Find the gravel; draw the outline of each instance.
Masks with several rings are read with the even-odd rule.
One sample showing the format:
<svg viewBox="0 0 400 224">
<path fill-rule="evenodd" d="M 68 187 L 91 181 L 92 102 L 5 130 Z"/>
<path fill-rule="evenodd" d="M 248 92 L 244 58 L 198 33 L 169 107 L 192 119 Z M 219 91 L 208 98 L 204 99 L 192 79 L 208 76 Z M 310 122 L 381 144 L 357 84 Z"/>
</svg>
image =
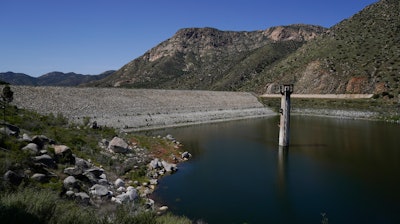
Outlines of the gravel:
<svg viewBox="0 0 400 224">
<path fill-rule="evenodd" d="M 104 88 L 47 87 L 16 86 L 12 86 L 14 97 L 13 104 L 19 107 L 36 111 L 43 114 L 61 114 L 76 122 L 82 122 L 86 116 L 101 126 L 107 126 L 134 131 L 184 125 L 240 119 L 268 116 L 277 114 L 258 101 L 257 97 L 250 93 L 241 92 L 200 91 L 178 90 L 160 90 L 138 89 Z"/>
<path fill-rule="evenodd" d="M 343 110 L 323 109 L 292 109 L 291 113 L 292 112 L 295 116 L 295 114 L 302 115 L 308 115 L 317 116 L 332 117 L 350 119 L 372 119 L 376 118 L 379 114 L 377 112 L 365 111 L 347 110 Z"/>
</svg>

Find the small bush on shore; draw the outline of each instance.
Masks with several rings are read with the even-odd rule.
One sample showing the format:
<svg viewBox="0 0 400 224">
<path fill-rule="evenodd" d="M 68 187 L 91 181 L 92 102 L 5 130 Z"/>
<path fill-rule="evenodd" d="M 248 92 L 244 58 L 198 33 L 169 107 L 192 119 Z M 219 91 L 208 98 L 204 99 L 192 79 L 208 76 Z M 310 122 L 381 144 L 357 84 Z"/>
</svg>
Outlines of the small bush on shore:
<svg viewBox="0 0 400 224">
<path fill-rule="evenodd" d="M 192 222 L 191 220 L 185 217 L 177 216 L 174 215 L 170 213 L 168 213 L 162 216 L 158 217 L 157 218 L 157 223 L 164 224 L 191 224 Z"/>
</svg>

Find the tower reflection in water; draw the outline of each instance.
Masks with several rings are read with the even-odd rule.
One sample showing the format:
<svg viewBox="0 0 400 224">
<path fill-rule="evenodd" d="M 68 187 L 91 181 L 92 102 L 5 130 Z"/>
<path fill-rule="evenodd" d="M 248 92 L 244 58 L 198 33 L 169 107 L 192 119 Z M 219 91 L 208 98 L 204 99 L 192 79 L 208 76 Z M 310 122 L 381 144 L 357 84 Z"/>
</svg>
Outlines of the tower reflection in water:
<svg viewBox="0 0 400 224">
<path fill-rule="evenodd" d="M 278 187 L 279 195 L 285 195 L 286 187 L 286 183 L 288 164 L 288 155 L 289 147 L 279 146 L 278 153 Z"/>
</svg>

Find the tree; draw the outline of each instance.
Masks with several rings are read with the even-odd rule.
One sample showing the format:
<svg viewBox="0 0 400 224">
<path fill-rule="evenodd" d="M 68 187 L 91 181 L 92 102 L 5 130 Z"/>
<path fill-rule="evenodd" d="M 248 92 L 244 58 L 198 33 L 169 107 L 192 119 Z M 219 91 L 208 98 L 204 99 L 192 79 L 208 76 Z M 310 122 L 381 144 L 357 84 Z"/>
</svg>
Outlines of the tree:
<svg viewBox="0 0 400 224">
<path fill-rule="evenodd" d="M 14 92 L 11 89 L 9 85 L 6 85 L 3 89 L 2 94 L 1 92 L 1 97 L 2 101 L 1 102 L 3 109 L 3 120 L 5 126 L 6 124 L 6 118 L 5 120 L 6 113 L 6 109 L 7 105 L 13 101 L 13 96 Z"/>
<path fill-rule="evenodd" d="M 9 103 L 11 103 L 13 100 L 13 96 L 14 92 L 12 91 L 11 90 L 10 86 L 8 85 L 6 85 L 3 89 L 1 96 L 4 102 Z"/>
</svg>

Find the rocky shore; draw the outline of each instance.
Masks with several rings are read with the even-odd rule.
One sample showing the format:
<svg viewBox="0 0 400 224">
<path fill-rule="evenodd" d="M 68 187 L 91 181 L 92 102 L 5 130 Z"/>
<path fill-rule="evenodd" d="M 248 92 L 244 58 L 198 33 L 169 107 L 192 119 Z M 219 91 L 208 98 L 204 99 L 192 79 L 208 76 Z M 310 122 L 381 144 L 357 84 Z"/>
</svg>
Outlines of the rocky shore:
<svg viewBox="0 0 400 224">
<path fill-rule="evenodd" d="M 23 146 L 19 150 L 27 156 L 28 163 L 11 166 L 3 175 L 6 185 L 20 186 L 24 183 L 54 184 L 62 181 L 59 194 L 63 198 L 73 200 L 81 204 L 102 207 L 115 208 L 119 205 L 128 204 L 161 214 L 168 210 L 167 206 L 158 204 L 149 197 L 158 184 L 158 179 L 165 175 L 176 172 L 178 163 L 188 160 L 191 156 L 190 152 L 180 150 L 181 145 L 172 135 L 154 137 L 154 142 L 163 142 L 164 153 L 155 154 L 153 149 L 148 149 L 138 144 L 134 137 L 125 138 L 117 137 L 99 140 L 100 154 L 97 158 L 102 157 L 109 165 L 92 161 L 89 157 L 85 159 L 73 153 L 74 145 L 68 146 L 53 140 L 44 135 L 36 135 L 32 137 L 15 126 L 9 125 L 0 132 L 16 139 Z"/>
<path fill-rule="evenodd" d="M 181 90 L 160 90 L 138 89 L 102 88 L 45 87 L 12 86 L 14 93 L 14 104 L 19 107 L 33 110 L 43 114 L 53 113 L 55 115 L 61 113 L 69 119 L 78 122 L 88 118 L 101 126 L 106 126 L 133 131 L 175 126 L 189 125 L 201 123 L 214 122 L 274 115 L 275 113 L 258 101 L 257 97 L 250 93 L 244 92 L 189 91 Z"/>
<path fill-rule="evenodd" d="M 13 104 L 19 108 L 23 108 L 35 111 L 41 114 L 60 114 L 72 121 L 78 123 L 92 122 L 96 121 L 96 126 L 104 126 L 116 128 L 126 132 L 185 125 L 269 116 L 277 114 L 258 101 L 257 97 L 250 93 L 238 92 L 190 91 L 105 88 L 38 87 L 22 86 L 12 86 L 14 97 Z M 171 136 L 157 137 L 166 140 L 172 150 L 160 154 L 164 149 L 154 147 L 157 153 L 152 152 L 150 148 L 143 148 L 134 138 L 130 137 L 99 140 L 100 152 L 101 156 L 114 165 L 116 170 L 111 172 L 98 164 L 73 154 L 70 148 L 75 145 L 66 146 L 61 142 L 55 142 L 45 136 L 38 136 L 30 137 L 26 134 L 18 137 L 27 144 L 20 150 L 29 152 L 33 161 L 40 169 L 30 167 L 25 169 L 11 169 L 3 174 L 4 179 L 18 184 L 25 179 L 47 184 L 52 178 L 61 179 L 63 184 L 62 197 L 69 198 L 85 204 L 91 204 L 96 206 L 126 204 L 144 200 L 145 208 L 162 213 L 169 208 L 162 205 L 157 205 L 149 196 L 156 187 L 159 178 L 166 174 L 177 171 L 177 164 L 191 157 L 190 153 L 180 151 L 180 143 Z M 132 176 L 145 176 L 147 180 L 131 181 Z M 89 126 L 78 126 L 87 129 Z"/>
</svg>

